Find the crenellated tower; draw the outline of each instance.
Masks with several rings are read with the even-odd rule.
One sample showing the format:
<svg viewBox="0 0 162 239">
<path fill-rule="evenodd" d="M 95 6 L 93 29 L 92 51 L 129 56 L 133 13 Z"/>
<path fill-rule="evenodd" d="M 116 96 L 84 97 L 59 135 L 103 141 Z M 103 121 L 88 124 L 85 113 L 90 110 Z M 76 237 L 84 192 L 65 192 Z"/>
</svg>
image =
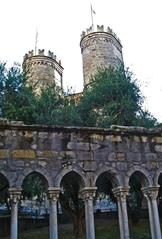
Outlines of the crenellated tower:
<svg viewBox="0 0 162 239">
<path fill-rule="evenodd" d="M 96 73 L 98 67 L 107 67 L 111 66 L 116 68 L 123 64 L 122 46 L 120 41 L 116 34 L 112 31 L 112 29 L 108 27 L 105 32 L 103 24 L 102 26 L 97 25 L 97 29 L 95 32 L 91 27 L 85 31 L 82 31 L 80 44 L 82 56 L 83 66 L 84 87 L 86 87 L 90 82 L 90 77 Z"/>
<path fill-rule="evenodd" d="M 63 68 L 60 59 L 58 62 L 55 54 L 54 56 L 54 53 L 50 51 L 45 55 L 45 53 L 44 49 L 42 50 L 38 49 L 38 54 L 34 54 L 33 50 L 28 52 L 24 57 L 23 64 L 23 71 L 24 69 L 27 75 L 27 80 L 28 84 L 33 86 L 35 89 L 35 91 L 39 93 L 40 89 L 45 86 L 46 86 L 51 83 L 56 82 L 57 86 L 58 84 L 63 90 Z"/>
</svg>

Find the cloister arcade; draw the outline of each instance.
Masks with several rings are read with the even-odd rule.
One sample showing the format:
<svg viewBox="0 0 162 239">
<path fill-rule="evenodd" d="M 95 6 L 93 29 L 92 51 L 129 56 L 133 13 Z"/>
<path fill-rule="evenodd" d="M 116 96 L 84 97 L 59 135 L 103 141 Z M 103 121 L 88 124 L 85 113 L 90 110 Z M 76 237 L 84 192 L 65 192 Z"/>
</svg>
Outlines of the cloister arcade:
<svg viewBox="0 0 162 239">
<path fill-rule="evenodd" d="M 150 224 L 151 239 L 161 239 L 161 232 L 157 201 L 158 194 L 161 189 L 162 183 L 162 133 L 161 129 L 154 131 L 138 128 L 134 128 L 130 127 L 105 130 L 105 129 L 46 127 L 7 124 L 0 126 L 0 140 L 1 144 L 0 153 L 0 183 L 8 188 L 7 192 L 10 199 L 11 207 L 11 226 L 10 239 L 18 239 L 18 203 L 21 198 L 24 180 L 32 173 L 38 173 L 47 183 L 47 194 L 49 202 L 49 239 L 59 239 L 58 235 L 57 204 L 63 189 L 63 181 L 68 180 L 70 174 L 73 180 L 80 179 L 79 197 L 83 200 L 84 204 L 86 235 L 86 239 L 95 239 L 94 200 L 96 193 L 103 190 L 115 198 L 118 210 L 118 219 L 120 235 L 120 239 L 131 239 L 129 227 L 127 198 L 131 193 L 132 178 L 134 178 L 142 195 L 146 198 Z"/>
</svg>

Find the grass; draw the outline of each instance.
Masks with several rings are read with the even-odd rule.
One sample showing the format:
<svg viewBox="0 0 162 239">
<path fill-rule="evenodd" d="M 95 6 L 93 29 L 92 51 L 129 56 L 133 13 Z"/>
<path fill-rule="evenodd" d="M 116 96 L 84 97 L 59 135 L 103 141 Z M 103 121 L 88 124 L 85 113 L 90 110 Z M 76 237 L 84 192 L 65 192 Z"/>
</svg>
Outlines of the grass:
<svg viewBox="0 0 162 239">
<path fill-rule="evenodd" d="M 95 221 L 96 231 L 96 239 L 118 239 L 120 238 L 118 222 L 114 219 L 102 220 L 104 219 L 99 219 Z M 149 224 L 148 220 L 140 220 L 140 221 L 136 226 L 130 225 L 130 229 L 131 239 L 151 239 L 150 233 Z M 44 227 L 42 228 L 38 228 L 19 233 L 19 239 L 49 239 L 48 227 Z M 59 226 L 59 239 L 71 239 L 72 237 L 72 225 L 70 224 L 62 224 L 60 225 Z M 0 239 L 9 239 L 9 237 L 4 237 Z"/>
</svg>

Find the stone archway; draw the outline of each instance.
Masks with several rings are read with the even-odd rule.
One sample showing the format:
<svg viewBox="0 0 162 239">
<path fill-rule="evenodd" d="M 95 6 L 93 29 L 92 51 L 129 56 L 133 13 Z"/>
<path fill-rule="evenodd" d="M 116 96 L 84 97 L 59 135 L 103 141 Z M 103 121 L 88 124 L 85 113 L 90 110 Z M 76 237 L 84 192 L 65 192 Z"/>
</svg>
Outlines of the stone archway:
<svg viewBox="0 0 162 239">
<path fill-rule="evenodd" d="M 49 218 L 49 213 L 50 207 L 49 209 L 48 191 L 48 187 L 49 185 L 47 179 L 44 175 L 39 172 L 35 171 L 32 171 L 24 177 L 21 187 L 22 187 L 21 200 L 19 206 L 19 213 L 20 219 L 19 224 L 22 230 L 21 231 L 21 236 L 25 230 L 33 230 L 39 226 L 40 224 L 43 226 L 47 226 L 47 225 Z M 42 223 L 40 223 L 41 218 L 42 219 Z"/>
<path fill-rule="evenodd" d="M 113 172 L 109 170 L 107 171 L 103 170 L 98 176 L 96 179 L 95 185 L 97 188 L 95 200 L 95 217 L 96 235 L 96 239 L 101 234 L 105 239 L 108 233 L 110 237 L 115 238 L 119 238 L 120 236 L 118 222 L 118 214 L 117 201 L 113 193 L 113 188 L 116 188 L 120 186 L 120 182 L 118 176 Z M 115 230 L 111 230 L 112 227 L 117 229 Z M 105 234 L 104 236 L 103 234 L 103 230 Z"/>
<path fill-rule="evenodd" d="M 80 192 L 84 187 L 85 189 L 85 185 L 83 177 L 81 177 L 81 175 L 76 172 L 72 170 L 72 171 L 67 172 L 62 178 L 60 182 L 61 191 L 60 194 L 59 201 L 61 205 L 62 211 L 62 216 L 67 218 L 65 219 L 70 223 L 72 223 L 73 228 L 71 232 L 71 237 L 76 238 L 74 239 L 79 239 L 83 237 L 84 225 L 84 213 L 85 215 L 84 202 L 80 196 Z"/>
<path fill-rule="evenodd" d="M 150 223 L 150 227 L 151 235 L 152 239 L 161 238 L 161 234 L 159 222 L 158 212 L 156 199 L 158 191 L 158 187 L 157 186 L 153 186 L 148 173 L 144 173 L 139 170 L 135 170 L 130 177 L 129 182 L 130 187 L 129 202 L 128 204 L 130 208 L 130 206 L 132 202 L 137 210 L 136 214 L 140 215 L 140 219 L 146 221 L 141 223 L 141 224 L 146 226 L 148 228 L 142 232 L 142 229 L 141 232 L 141 236 L 143 232 L 143 234 L 147 234 L 148 237 L 150 237 L 149 226 Z M 142 217 L 142 216 L 144 212 L 144 206 L 146 207 L 147 213 L 145 213 L 145 218 Z"/>
<path fill-rule="evenodd" d="M 9 230 L 10 214 L 10 204 L 8 198 L 9 200 L 9 183 L 7 179 L 4 175 L 5 174 L 0 173 L 0 237 L 5 236 L 3 235 L 8 235 Z"/>
</svg>

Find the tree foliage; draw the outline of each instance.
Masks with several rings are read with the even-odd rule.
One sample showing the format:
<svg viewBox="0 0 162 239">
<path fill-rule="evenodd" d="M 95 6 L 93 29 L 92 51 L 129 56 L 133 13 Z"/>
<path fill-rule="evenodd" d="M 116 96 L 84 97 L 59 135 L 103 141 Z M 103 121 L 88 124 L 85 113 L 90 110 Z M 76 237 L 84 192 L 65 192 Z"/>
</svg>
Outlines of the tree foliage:
<svg viewBox="0 0 162 239">
<path fill-rule="evenodd" d="M 122 67 L 118 70 L 111 68 L 99 68 L 97 74 L 91 78 L 91 83 L 84 92 L 78 107 L 79 109 L 81 119 L 81 123 L 83 126 L 108 127 L 113 124 L 118 125 L 124 125 L 128 126 L 133 125 L 152 127 L 156 124 L 156 119 L 149 114 L 149 113 L 142 110 L 142 106 L 144 99 L 142 95 L 136 80 L 134 79 L 132 74 L 127 70 L 125 71 Z"/>
<path fill-rule="evenodd" d="M 38 203 L 40 203 L 45 199 L 47 192 L 48 185 L 47 182 L 43 176 L 36 172 L 32 172 L 34 173 L 29 174 L 25 179 L 22 186 L 23 191 L 23 195 L 24 199 L 26 198 L 32 200 L 35 198 Z"/>
<path fill-rule="evenodd" d="M 27 124 L 43 124 L 88 126 L 101 127 L 109 127 L 113 124 L 124 125 L 131 125 L 148 127 L 152 127 L 156 125 L 156 120 L 149 112 L 142 110 L 142 105 L 144 100 L 137 82 L 129 71 L 122 68 L 118 70 L 111 68 L 99 68 L 95 76 L 92 77 L 90 85 L 85 89 L 79 102 L 76 104 L 75 99 L 71 96 L 65 96 L 60 88 L 54 83 L 43 88 L 40 95 L 34 93 L 34 89 L 26 83 L 26 76 L 18 66 L 14 66 L 9 69 L 7 69 L 5 64 L 1 63 L 0 66 L 0 116 L 5 117 L 11 120 L 20 120 Z"/>
</svg>

